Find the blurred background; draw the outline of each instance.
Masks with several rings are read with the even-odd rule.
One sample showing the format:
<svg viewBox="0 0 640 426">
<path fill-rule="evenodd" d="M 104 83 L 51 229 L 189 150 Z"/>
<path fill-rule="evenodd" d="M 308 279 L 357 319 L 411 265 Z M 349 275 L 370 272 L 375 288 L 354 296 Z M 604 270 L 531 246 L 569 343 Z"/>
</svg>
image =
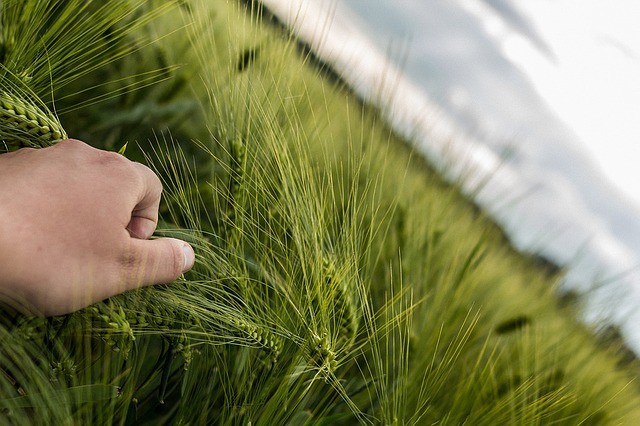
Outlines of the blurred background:
<svg viewBox="0 0 640 426">
<path fill-rule="evenodd" d="M 495 218 L 519 249 L 538 255 L 567 269 L 564 288 L 585 294 L 587 322 L 618 324 L 632 349 L 640 353 L 640 116 L 640 3 L 630 0 L 595 1 L 588 0 L 268 0 L 264 3 L 289 25 L 364 98 L 379 106 L 396 129 L 415 143 L 418 150 L 451 179 L 461 182 L 461 187 Z"/>
</svg>

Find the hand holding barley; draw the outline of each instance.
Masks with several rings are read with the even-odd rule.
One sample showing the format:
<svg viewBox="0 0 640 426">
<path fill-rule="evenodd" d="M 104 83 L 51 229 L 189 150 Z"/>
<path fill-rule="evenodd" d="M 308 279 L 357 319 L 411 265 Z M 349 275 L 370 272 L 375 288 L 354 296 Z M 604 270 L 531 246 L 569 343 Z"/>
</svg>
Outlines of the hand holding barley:
<svg viewBox="0 0 640 426">
<path fill-rule="evenodd" d="M 162 187 L 158 177 L 146 166 L 128 160 L 117 153 L 102 151 L 76 140 L 66 140 L 52 147 L 40 149 L 26 148 L 0 156 L 0 298 L 40 315 L 54 315 L 68 313 L 121 292 L 146 285 L 171 282 L 193 266 L 194 250 L 185 242 L 170 238 L 149 239 L 155 230 Z"/>
</svg>

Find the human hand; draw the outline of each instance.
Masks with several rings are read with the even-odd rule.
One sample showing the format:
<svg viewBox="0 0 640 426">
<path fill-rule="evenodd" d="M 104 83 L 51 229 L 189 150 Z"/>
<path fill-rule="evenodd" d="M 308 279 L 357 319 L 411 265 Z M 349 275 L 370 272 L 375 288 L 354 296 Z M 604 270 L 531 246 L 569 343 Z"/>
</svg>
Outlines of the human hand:
<svg viewBox="0 0 640 426">
<path fill-rule="evenodd" d="M 162 187 L 159 178 L 146 166 L 133 162 L 114 152 L 101 151 L 77 140 L 65 140 L 52 147 L 40 149 L 26 148 L 0 155 L 0 297 L 24 310 L 41 315 L 56 315 L 68 313 L 122 292 L 146 285 L 171 282 L 194 265 L 194 252 L 190 245 L 178 239 L 168 238 L 149 239 L 156 229 Z"/>
</svg>

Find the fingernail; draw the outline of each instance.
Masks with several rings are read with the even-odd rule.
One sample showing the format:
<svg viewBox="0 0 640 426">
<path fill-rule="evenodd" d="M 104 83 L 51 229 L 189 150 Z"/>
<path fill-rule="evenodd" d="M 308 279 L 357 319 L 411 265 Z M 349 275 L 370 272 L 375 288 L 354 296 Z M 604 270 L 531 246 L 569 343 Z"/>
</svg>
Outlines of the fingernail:
<svg viewBox="0 0 640 426">
<path fill-rule="evenodd" d="M 195 260 L 195 254 L 192 247 L 188 244 L 185 243 L 183 246 L 184 264 L 183 269 L 183 273 L 186 272 L 192 268 L 194 264 Z"/>
</svg>

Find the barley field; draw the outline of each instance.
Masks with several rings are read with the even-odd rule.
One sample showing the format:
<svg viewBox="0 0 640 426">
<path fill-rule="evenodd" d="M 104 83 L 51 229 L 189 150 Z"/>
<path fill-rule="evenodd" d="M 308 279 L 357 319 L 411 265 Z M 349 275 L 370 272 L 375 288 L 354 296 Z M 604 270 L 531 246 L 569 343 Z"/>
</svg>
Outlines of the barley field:
<svg viewBox="0 0 640 426">
<path fill-rule="evenodd" d="M 134 290 L 63 317 L 29 317 L 4 308 L 0 317 L 0 423 L 20 425 L 105 424 L 261 425 L 444 424 L 495 425 L 506 424 L 631 425 L 640 423 L 638 367 L 614 333 L 599 335 L 578 322 L 581 298 L 558 292 L 563 271 L 515 250 L 498 227 L 394 133 L 366 101 L 355 96 L 332 69 L 321 63 L 256 1 L 91 1 L 5 0 L 0 3 L 0 134 L 6 150 L 50 145 L 69 136 L 149 165 L 161 176 L 165 190 L 157 236 L 176 236 L 193 244 L 197 265 L 175 283 Z"/>
</svg>

